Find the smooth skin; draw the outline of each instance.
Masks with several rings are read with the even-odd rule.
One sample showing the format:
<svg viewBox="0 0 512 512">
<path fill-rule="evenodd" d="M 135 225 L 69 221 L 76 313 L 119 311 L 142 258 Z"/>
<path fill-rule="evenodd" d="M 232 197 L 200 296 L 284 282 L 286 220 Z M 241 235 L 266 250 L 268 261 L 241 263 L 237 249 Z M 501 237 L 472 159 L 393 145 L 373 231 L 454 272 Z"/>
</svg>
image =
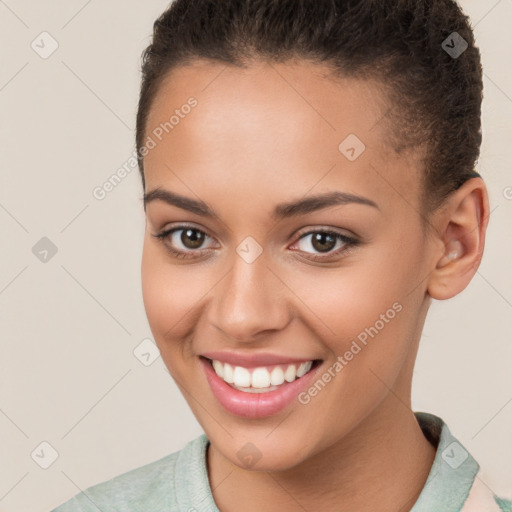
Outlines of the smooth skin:
<svg viewBox="0 0 512 512">
<path fill-rule="evenodd" d="M 489 210 L 486 187 L 479 177 L 468 181 L 427 217 L 421 215 L 421 147 L 396 153 L 389 141 L 389 106 L 381 84 L 353 79 L 330 80 L 323 66 L 302 61 L 275 64 L 255 62 L 245 69 L 200 60 L 173 70 L 163 82 L 149 112 L 147 135 L 193 95 L 199 103 L 144 159 L 147 194 L 158 187 L 206 203 L 216 213 L 211 219 L 156 199 L 147 203 L 142 268 L 143 296 L 148 319 L 163 360 L 211 442 L 207 457 L 209 479 L 216 503 L 222 512 L 282 512 L 302 510 L 371 511 L 408 511 L 425 485 L 436 451 L 424 437 L 411 410 L 411 380 L 420 337 L 431 298 L 449 299 L 467 287 L 481 260 Z M 296 401 L 277 415 L 256 419 L 239 418 L 225 411 L 213 395 L 200 367 L 199 354 L 216 349 L 245 353 L 265 352 L 323 360 L 320 375 L 348 350 L 353 340 L 398 301 L 402 309 L 306 406 Z M 378 207 L 354 203 L 337 205 L 279 220 L 271 215 L 276 205 L 332 191 L 354 194 L 372 200 Z M 325 253 L 306 232 L 328 229 L 359 240 L 355 246 L 337 240 Z M 153 235 L 184 223 L 205 233 L 204 243 L 199 247 L 180 230 L 163 241 Z M 349 161 L 337 147 L 350 134 L 355 134 L 367 147 L 355 161 Z M 235 252 L 238 245 L 251 235 L 264 251 L 254 262 L 248 263 Z M 248 470 L 236 453 L 250 441 L 262 455 L 259 461 Z M 181 260 L 169 253 L 168 246 L 188 254 Z"/>
</svg>

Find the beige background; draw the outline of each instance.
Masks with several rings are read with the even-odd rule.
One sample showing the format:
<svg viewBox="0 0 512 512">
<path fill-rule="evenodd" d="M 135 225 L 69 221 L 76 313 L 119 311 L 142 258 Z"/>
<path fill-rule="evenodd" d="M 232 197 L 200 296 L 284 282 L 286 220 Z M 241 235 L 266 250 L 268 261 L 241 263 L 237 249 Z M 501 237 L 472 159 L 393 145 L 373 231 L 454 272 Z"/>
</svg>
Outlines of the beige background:
<svg viewBox="0 0 512 512">
<path fill-rule="evenodd" d="M 154 19 L 168 5 L 165 0 L 54 1 L 0 0 L 0 98 L 1 176 L 0 199 L 0 318 L 1 324 L 0 403 L 0 512 L 47 511 L 88 486 L 178 450 L 202 432 L 160 359 L 145 367 L 132 353 L 142 340 L 151 336 L 143 308 L 140 283 L 140 261 L 144 220 L 140 199 L 142 191 L 138 174 L 134 170 L 102 200 L 94 199 L 92 190 L 107 180 L 131 156 L 139 81 L 139 54 L 148 43 Z M 413 407 L 440 415 L 484 469 L 484 482 L 497 493 L 512 497 L 512 270 L 512 176 L 511 171 L 512 59 L 512 0 L 466 0 L 461 3 L 473 20 L 485 70 L 484 141 L 479 167 L 489 187 L 492 212 L 484 262 L 467 291 L 450 301 L 433 303 L 427 322 L 415 372 Z M 30 46 L 42 31 L 48 31 L 60 47 L 44 60 Z M 59 251 L 44 264 L 31 251 L 42 237 L 48 237 Z M 46 440 L 60 455 L 47 470 L 37 465 L 50 462 L 51 449 L 38 446 Z M 51 42 L 48 38 L 38 51 L 49 51 Z"/>
</svg>

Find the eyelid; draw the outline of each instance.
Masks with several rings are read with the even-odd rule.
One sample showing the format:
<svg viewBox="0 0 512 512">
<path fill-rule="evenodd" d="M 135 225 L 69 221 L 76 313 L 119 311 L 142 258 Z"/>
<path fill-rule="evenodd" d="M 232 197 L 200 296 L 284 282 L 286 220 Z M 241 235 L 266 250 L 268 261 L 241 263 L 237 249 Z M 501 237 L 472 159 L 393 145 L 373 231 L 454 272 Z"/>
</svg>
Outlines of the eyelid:
<svg viewBox="0 0 512 512">
<path fill-rule="evenodd" d="M 335 228 L 330 226 L 322 225 L 317 225 L 315 226 L 303 228 L 294 234 L 298 239 L 305 235 L 319 232 L 332 233 L 349 239 L 353 239 L 355 240 L 359 238 L 355 235 L 350 233 L 350 234 L 339 228 Z"/>
</svg>

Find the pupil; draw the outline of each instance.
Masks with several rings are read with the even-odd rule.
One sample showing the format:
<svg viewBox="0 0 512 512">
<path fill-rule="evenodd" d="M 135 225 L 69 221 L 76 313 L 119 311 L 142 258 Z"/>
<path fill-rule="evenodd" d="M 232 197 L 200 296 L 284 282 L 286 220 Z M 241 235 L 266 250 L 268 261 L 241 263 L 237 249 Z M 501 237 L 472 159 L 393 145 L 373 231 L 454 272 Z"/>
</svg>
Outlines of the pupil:
<svg viewBox="0 0 512 512">
<path fill-rule="evenodd" d="M 314 235 L 312 243 L 315 249 L 322 252 L 326 252 L 332 249 L 335 245 L 336 240 L 331 234 L 327 233 L 316 233 Z"/>
<path fill-rule="evenodd" d="M 194 229 L 188 229 L 182 231 L 181 240 L 183 244 L 187 247 L 192 249 L 200 247 L 202 245 L 204 238 L 204 234 Z"/>
</svg>

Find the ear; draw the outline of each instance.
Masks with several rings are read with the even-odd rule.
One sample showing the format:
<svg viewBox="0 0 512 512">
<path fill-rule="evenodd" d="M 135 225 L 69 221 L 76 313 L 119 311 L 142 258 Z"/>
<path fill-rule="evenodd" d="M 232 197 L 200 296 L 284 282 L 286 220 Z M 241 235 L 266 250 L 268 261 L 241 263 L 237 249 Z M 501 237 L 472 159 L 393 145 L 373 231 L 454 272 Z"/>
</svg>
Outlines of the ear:
<svg viewBox="0 0 512 512">
<path fill-rule="evenodd" d="M 428 280 L 427 291 L 432 298 L 440 300 L 451 298 L 465 289 L 475 274 L 482 259 L 486 231 L 489 218 L 489 203 L 487 190 L 485 184 L 481 178 L 471 178 L 449 196 L 435 218 L 436 236 L 440 242 L 434 254 L 435 262 L 435 267 Z"/>
</svg>

